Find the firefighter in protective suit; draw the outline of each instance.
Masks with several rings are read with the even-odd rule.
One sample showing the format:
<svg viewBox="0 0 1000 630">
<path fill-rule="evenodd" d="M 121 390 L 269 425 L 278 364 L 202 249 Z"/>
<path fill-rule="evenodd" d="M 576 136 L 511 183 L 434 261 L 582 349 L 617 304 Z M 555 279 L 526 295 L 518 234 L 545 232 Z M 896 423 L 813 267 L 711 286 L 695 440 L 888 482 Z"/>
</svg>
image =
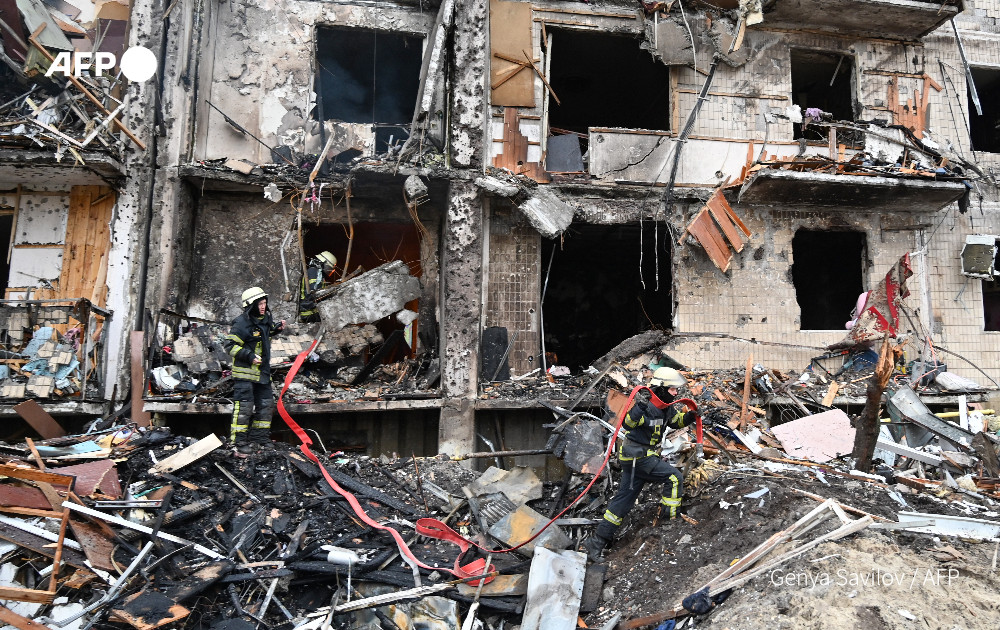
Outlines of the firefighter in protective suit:
<svg viewBox="0 0 1000 630">
<path fill-rule="evenodd" d="M 230 332 L 224 339 L 224 347 L 233 359 L 234 401 L 230 440 L 247 451 L 251 442 L 266 444 L 270 442 L 270 427 L 274 404 L 270 381 L 270 339 L 284 329 L 285 319 L 275 324 L 267 304 L 267 294 L 259 287 L 252 287 L 243 292 L 241 299 L 243 313 L 233 321 Z"/>
<path fill-rule="evenodd" d="M 299 309 L 299 318 L 301 322 L 306 323 L 319 322 L 320 318 L 314 299 L 315 292 L 329 285 L 327 278 L 331 276 L 336 267 L 337 261 L 336 257 L 329 251 L 324 251 L 312 258 L 308 266 L 307 271 L 300 284 Z"/>
<path fill-rule="evenodd" d="M 626 413 L 623 426 L 626 431 L 618 446 L 618 457 L 622 471 L 618 491 L 609 503 L 595 534 L 584 541 L 583 545 L 591 561 L 598 561 L 603 551 L 635 504 L 646 482 L 663 483 L 659 511 L 670 519 L 677 518 L 683 491 L 682 473 L 660 457 L 660 444 L 665 428 L 679 429 L 696 420 L 695 412 L 685 410 L 684 405 L 672 405 L 678 394 L 678 387 L 686 385 L 686 379 L 676 370 L 666 367 L 656 369 L 649 383 L 649 390 L 666 405 L 658 407 L 644 389 L 636 393 L 633 404 Z"/>
</svg>

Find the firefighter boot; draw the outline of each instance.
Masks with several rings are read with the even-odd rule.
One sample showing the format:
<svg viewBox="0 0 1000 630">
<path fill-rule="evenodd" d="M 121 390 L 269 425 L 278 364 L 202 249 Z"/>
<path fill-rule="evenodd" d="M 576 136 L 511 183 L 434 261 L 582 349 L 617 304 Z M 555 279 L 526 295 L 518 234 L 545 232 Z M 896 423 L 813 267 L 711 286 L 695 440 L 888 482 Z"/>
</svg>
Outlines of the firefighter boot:
<svg viewBox="0 0 1000 630">
<path fill-rule="evenodd" d="M 270 427 L 266 428 L 251 428 L 248 433 L 248 441 L 256 444 L 267 445 L 271 444 L 270 431 Z"/>
<path fill-rule="evenodd" d="M 593 562 L 600 562 L 601 560 L 602 554 L 609 541 L 606 539 L 595 534 L 587 538 L 582 545 L 587 554 L 588 558 Z"/>
</svg>

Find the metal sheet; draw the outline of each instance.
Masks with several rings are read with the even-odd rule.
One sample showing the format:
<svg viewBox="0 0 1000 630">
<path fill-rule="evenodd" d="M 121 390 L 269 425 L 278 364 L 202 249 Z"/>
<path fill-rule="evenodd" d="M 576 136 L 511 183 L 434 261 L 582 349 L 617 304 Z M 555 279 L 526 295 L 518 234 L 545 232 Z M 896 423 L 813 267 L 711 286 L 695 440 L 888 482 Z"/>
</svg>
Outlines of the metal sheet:
<svg viewBox="0 0 1000 630">
<path fill-rule="evenodd" d="M 509 546 L 515 546 L 525 541 L 542 528 L 549 520 L 528 507 L 523 505 L 503 518 L 490 528 L 488 533 Z M 570 546 L 571 541 L 559 527 L 552 525 L 532 541 L 519 548 L 518 553 L 530 557 L 540 548 L 555 549 L 565 549 Z"/>
<path fill-rule="evenodd" d="M 103 494 L 113 498 L 118 498 L 122 496 L 120 482 L 114 461 L 107 459 L 103 459 L 81 464 L 51 469 L 51 472 L 68 475 L 76 476 L 76 493 L 80 496 L 88 496 L 99 490 Z"/>
<path fill-rule="evenodd" d="M 783 449 L 790 456 L 822 463 L 852 451 L 855 433 L 855 429 L 851 427 L 849 418 L 842 410 L 836 409 L 796 420 L 772 428 L 772 432 L 781 442 Z"/>
<path fill-rule="evenodd" d="M 899 512 L 897 516 L 900 522 L 934 520 L 934 526 L 919 526 L 907 527 L 908 531 L 955 536 L 978 539 L 995 539 L 1000 538 L 1000 522 L 981 519 L 927 513 L 909 512 Z"/>
<path fill-rule="evenodd" d="M 933 415 L 914 392 L 910 388 L 903 387 L 892 394 L 888 404 L 890 415 L 894 412 L 901 418 L 909 421 L 948 440 L 964 450 L 968 450 L 974 435 L 970 432 L 940 419 Z"/>
<path fill-rule="evenodd" d="M 533 559 L 529 575 L 527 602 L 521 625 L 521 630 L 575 630 L 577 624 L 586 571 L 586 555 L 573 551 L 553 552 L 546 549 L 538 549 Z"/>
</svg>

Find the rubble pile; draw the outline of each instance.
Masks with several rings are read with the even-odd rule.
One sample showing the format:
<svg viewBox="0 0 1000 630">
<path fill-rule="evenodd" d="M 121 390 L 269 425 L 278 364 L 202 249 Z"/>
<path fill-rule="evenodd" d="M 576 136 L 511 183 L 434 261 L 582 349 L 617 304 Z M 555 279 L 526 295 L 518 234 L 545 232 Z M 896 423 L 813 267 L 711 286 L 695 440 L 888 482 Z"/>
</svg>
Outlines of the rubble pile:
<svg viewBox="0 0 1000 630">
<path fill-rule="evenodd" d="M 540 379 L 538 403 L 555 412 L 550 441 L 539 451 L 560 458 L 567 473 L 559 482 L 543 482 L 531 468 L 502 466 L 519 451 L 399 458 L 322 453 L 312 462 L 309 449 L 269 441 L 243 453 L 215 437 L 176 436 L 166 427 L 140 429 L 130 424 L 96 423 L 88 434 L 2 445 L 0 592 L 13 614 L 51 628 L 287 628 L 575 628 L 581 617 L 588 627 L 641 628 L 693 616 L 700 627 L 797 627 L 826 605 L 833 627 L 872 618 L 891 628 L 921 616 L 932 627 L 949 627 L 965 610 L 941 581 L 962 579 L 963 601 L 984 612 L 966 627 L 996 627 L 995 546 L 978 543 L 1000 540 L 1000 440 L 988 409 L 932 414 L 913 387 L 895 385 L 886 392 L 886 411 L 872 471 L 855 469 L 851 458 L 858 418 L 799 394 L 794 418 L 768 412 L 802 380 L 750 362 L 744 368 L 684 373 L 688 382 L 679 395 L 697 401 L 704 437 L 692 425 L 665 435 L 662 454 L 684 473 L 685 491 L 680 518 L 663 523 L 656 512 L 660 488 L 648 486 L 603 560 L 591 562 L 579 549 L 622 480 L 607 449 L 630 394 L 656 367 L 673 361 L 655 349 L 609 365 L 596 375 Z M 216 366 L 212 328 L 199 326 L 171 348 L 181 364 Z M 561 383 L 574 402 L 594 390 L 608 402 L 602 417 L 551 402 Z M 863 588 L 880 569 L 924 582 L 918 593 Z M 825 590 L 807 593 L 781 588 L 815 573 L 827 576 Z M 482 461 L 482 473 L 462 464 Z"/>
<path fill-rule="evenodd" d="M 129 5 L 117 2 L 95 3 L 94 7 L 75 6 L 67 3 L 47 3 L 31 0 L 20 3 L 5 16 L 3 43 L 6 64 L 0 66 L 0 146 L 33 149 L 55 150 L 57 161 L 69 156 L 77 164 L 87 164 L 82 152 L 100 150 L 119 160 L 123 159 L 125 142 L 130 140 L 140 147 L 145 147 L 122 122 L 121 113 L 129 103 L 124 76 L 108 72 L 125 50 Z M 87 51 L 85 55 L 74 59 L 75 51 Z"/>
<path fill-rule="evenodd" d="M 84 352 L 81 342 L 89 336 L 84 327 L 76 318 L 89 319 L 89 314 L 81 315 L 79 305 L 59 304 L 54 302 L 47 305 L 0 305 L 0 398 L 23 400 L 27 398 L 44 400 L 94 397 L 95 391 L 84 392 L 84 372 L 88 378 L 88 389 L 96 390 L 96 376 L 102 353 L 91 346 Z M 91 309 L 94 305 L 87 305 L 83 310 Z"/>
</svg>

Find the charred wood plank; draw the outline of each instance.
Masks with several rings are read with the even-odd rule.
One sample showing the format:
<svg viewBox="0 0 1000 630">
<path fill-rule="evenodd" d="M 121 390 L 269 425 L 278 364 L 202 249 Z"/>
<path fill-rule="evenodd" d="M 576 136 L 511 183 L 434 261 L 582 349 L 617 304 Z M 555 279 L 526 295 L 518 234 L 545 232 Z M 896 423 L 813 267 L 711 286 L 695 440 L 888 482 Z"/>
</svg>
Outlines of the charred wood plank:
<svg viewBox="0 0 1000 630">
<path fill-rule="evenodd" d="M 384 493 L 364 483 L 359 480 L 331 467 L 326 467 L 326 469 L 337 484 L 357 495 L 370 499 L 385 506 L 412 516 L 419 514 L 416 510 L 407 504 Z"/>
<path fill-rule="evenodd" d="M 398 345 L 404 341 L 403 332 L 397 329 L 391 333 L 389 337 L 376 352 L 371 359 L 351 382 L 352 387 L 358 385 L 365 381 L 374 371 L 385 357 Z"/>
</svg>

